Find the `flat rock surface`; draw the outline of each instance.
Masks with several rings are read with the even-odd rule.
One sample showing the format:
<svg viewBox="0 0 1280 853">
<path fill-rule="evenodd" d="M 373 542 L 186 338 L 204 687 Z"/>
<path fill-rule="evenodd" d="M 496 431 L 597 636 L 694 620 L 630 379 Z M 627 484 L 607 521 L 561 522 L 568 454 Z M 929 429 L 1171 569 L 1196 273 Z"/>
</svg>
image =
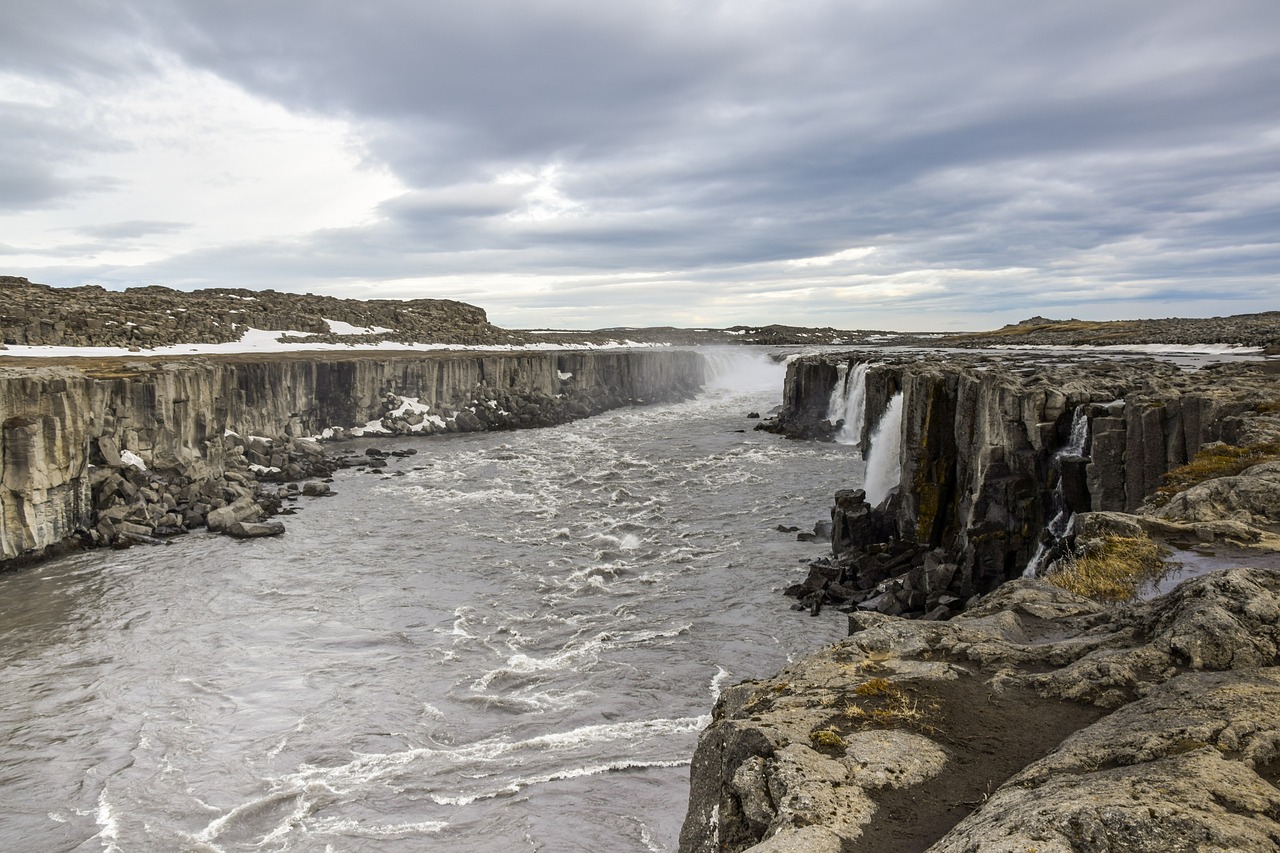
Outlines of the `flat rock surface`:
<svg viewBox="0 0 1280 853">
<path fill-rule="evenodd" d="M 1187 580 L 1172 593 L 1147 603 L 1106 607 L 1034 579 L 1008 583 L 956 620 L 932 623 L 865 613 L 850 617 L 856 632 L 849 639 L 792 665 L 768 681 L 748 682 L 725 691 L 695 756 L 682 851 L 779 850 L 815 849 L 826 835 L 798 833 L 815 825 L 837 836 L 844 851 L 997 850 L 1193 850 L 1173 844 L 1178 837 L 1248 851 L 1280 833 L 1275 785 L 1280 703 L 1280 575 L 1268 570 L 1236 569 Z M 1126 832 L 1144 846 L 1125 847 Z"/>
</svg>

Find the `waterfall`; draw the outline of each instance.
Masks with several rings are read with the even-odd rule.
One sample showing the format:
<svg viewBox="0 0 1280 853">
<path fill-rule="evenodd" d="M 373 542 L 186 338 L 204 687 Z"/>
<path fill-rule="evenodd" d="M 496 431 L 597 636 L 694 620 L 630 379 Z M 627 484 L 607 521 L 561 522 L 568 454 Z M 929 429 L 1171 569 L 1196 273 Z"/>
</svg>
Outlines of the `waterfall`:
<svg viewBox="0 0 1280 853">
<path fill-rule="evenodd" d="M 703 347 L 698 349 L 706 364 L 706 390 L 711 391 L 742 393 L 760 391 L 776 391 L 780 396 L 786 374 L 786 365 L 771 358 L 768 353 L 737 346 L 727 347 Z"/>
<path fill-rule="evenodd" d="M 1074 409 L 1070 436 L 1067 441 L 1052 457 L 1052 469 L 1059 474 L 1053 490 L 1051 509 L 1054 513 L 1040 538 L 1036 551 L 1024 570 L 1023 577 L 1037 577 L 1044 568 L 1052 547 L 1071 531 L 1074 523 L 1074 513 L 1067 504 L 1062 482 L 1061 469 L 1063 459 L 1086 459 L 1084 452 L 1089 433 L 1089 424 L 1084 404 Z"/>
<path fill-rule="evenodd" d="M 903 393 L 898 391 L 889 403 L 871 438 L 867 457 L 864 487 L 868 504 L 878 506 L 900 482 L 901 464 L 901 432 L 903 412 Z"/>
<path fill-rule="evenodd" d="M 834 424 L 844 416 L 847 403 L 849 364 L 838 364 L 837 369 L 837 377 L 828 401 L 826 419 Z"/>
<path fill-rule="evenodd" d="M 833 423 L 843 420 L 843 425 L 834 437 L 835 441 L 842 444 L 859 444 L 865 421 L 866 376 L 870 363 L 862 362 L 852 365 L 838 365 L 838 377 L 828 405 L 827 419 Z"/>
</svg>

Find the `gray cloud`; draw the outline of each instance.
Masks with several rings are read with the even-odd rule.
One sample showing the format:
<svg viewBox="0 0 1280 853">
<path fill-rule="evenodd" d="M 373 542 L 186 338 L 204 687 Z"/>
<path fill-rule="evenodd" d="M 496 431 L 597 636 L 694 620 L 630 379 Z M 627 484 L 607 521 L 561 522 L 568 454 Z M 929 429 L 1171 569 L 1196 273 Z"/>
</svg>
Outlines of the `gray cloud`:
<svg viewBox="0 0 1280 853">
<path fill-rule="evenodd" d="M 210 248 L 127 269 L 58 268 L 67 282 L 232 284 L 367 295 L 424 295 L 420 281 L 475 300 L 514 325 L 549 317 L 596 326 L 620 310 L 656 323 L 673 311 L 719 313 L 725 323 L 780 317 L 856 326 L 859 317 L 977 325 L 1060 308 L 1098 315 L 1217 311 L 1221 302 L 1268 308 L 1280 262 L 1280 50 L 1280 7 L 1272 2 L 1084 2 L 1047 6 L 1005 1 L 783 4 L 526 2 L 489 0 L 443 6 L 406 0 L 337 4 L 292 0 L 250 4 L 169 0 L 110 15 L 87 3 L 81 18 L 27 3 L 1 42 L 15 71 L 73 83 L 147 73 L 155 54 L 171 54 L 295 110 L 348 117 L 365 133 L 369 157 L 391 169 L 410 191 L 379 206 L 376 221 L 299 240 Z M 0 203 L 13 209 L 54 203 L 73 190 L 59 178 L 58 157 L 88 139 L 75 131 L 43 147 L 30 119 L 5 113 L 0 128 L 25 128 L 12 155 L 0 155 Z M 127 221 L 79 229 L 92 237 L 117 238 L 176 232 L 179 223 Z M 819 268 L 787 266 L 786 261 L 875 246 L 873 254 Z M 538 287 L 460 283 L 460 276 L 540 276 Z"/>
<path fill-rule="evenodd" d="M 148 220 L 128 220 L 97 225 L 75 227 L 74 231 L 88 236 L 109 239 L 121 239 L 125 240 L 160 234 L 172 234 L 179 233 L 191 227 L 190 223 Z"/>
</svg>

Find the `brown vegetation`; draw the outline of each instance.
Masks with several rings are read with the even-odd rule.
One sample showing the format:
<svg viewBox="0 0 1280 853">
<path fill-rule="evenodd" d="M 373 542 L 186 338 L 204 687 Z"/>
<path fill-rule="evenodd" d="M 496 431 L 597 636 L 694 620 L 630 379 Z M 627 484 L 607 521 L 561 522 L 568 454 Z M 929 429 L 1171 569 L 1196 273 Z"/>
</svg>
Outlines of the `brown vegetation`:
<svg viewBox="0 0 1280 853">
<path fill-rule="evenodd" d="M 1165 570 L 1160 546 L 1147 537 L 1130 537 L 1108 536 L 1081 552 L 1059 562 L 1045 577 L 1049 582 L 1069 591 L 1092 599 L 1106 601 L 1125 601 L 1133 598 L 1143 582 L 1159 577 Z"/>
</svg>

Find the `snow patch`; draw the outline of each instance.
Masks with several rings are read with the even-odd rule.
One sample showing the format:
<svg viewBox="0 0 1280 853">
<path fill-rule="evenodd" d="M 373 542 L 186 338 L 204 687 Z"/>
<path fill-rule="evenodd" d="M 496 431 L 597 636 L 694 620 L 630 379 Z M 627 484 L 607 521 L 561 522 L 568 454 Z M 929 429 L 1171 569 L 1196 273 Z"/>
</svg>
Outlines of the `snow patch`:
<svg viewBox="0 0 1280 853">
<path fill-rule="evenodd" d="M 138 455 L 128 449 L 120 451 L 120 457 L 123 463 L 133 466 L 143 471 L 147 471 L 147 467 L 143 460 Z"/>
<path fill-rule="evenodd" d="M 263 330 L 247 328 L 239 341 L 215 344 L 181 344 L 161 346 L 134 352 L 124 347 L 88 347 L 12 345 L 0 352 L 0 356 L 42 358 L 77 357 L 91 358 L 132 357 L 172 357 L 177 356 L 258 353 L 295 353 L 325 351 L 414 352 L 462 351 L 503 352 L 582 350 L 643 349 L 670 347 L 670 343 L 643 343 L 627 340 L 612 340 L 601 343 L 552 343 L 472 345 L 383 341 L 374 343 L 336 343 L 302 342 L 313 333 L 291 330 Z M 358 329 L 357 334 L 366 333 Z"/>
<path fill-rule="evenodd" d="M 341 335 L 358 335 L 390 333 L 394 330 L 388 328 L 375 326 L 359 327 L 343 321 L 334 320 L 326 318 L 322 318 L 329 327 L 330 333 Z"/>
</svg>

